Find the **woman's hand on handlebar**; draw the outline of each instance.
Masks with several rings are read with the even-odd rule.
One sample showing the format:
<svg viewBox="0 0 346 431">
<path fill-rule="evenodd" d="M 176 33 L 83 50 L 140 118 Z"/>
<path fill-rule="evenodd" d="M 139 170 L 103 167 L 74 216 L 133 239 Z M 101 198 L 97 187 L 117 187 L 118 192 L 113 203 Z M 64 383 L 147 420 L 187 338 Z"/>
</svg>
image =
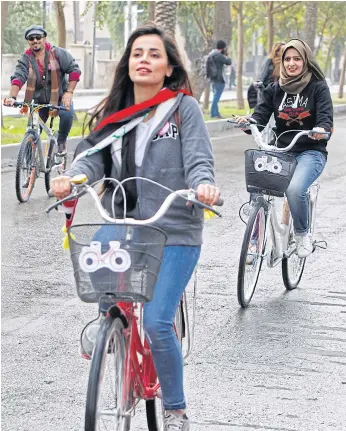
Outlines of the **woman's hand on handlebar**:
<svg viewBox="0 0 346 431">
<path fill-rule="evenodd" d="M 11 97 L 8 98 L 5 98 L 3 101 L 3 105 L 6 106 L 13 106 L 13 105 L 15 102 L 17 100 Z"/>
<path fill-rule="evenodd" d="M 314 127 L 313 130 L 315 132 L 322 132 L 320 133 L 312 133 L 311 135 L 311 139 L 316 140 L 326 139 L 326 137 L 325 133 L 328 133 L 324 128 L 320 127 Z"/>
<path fill-rule="evenodd" d="M 60 200 L 64 198 L 70 194 L 71 192 L 71 177 L 67 176 L 59 176 L 57 177 L 52 179 L 50 185 L 50 190 L 51 194 L 55 196 Z"/>
<path fill-rule="evenodd" d="M 220 196 L 220 191 L 218 187 L 210 184 L 199 184 L 197 188 L 197 199 L 201 202 L 207 205 L 212 206 L 217 202 Z"/>
<path fill-rule="evenodd" d="M 236 122 L 238 124 L 245 124 L 249 123 L 249 119 L 248 118 L 235 115 L 232 115 L 232 123 L 233 121 Z M 243 127 L 245 128 L 241 128 L 241 130 L 246 131 L 247 129 L 247 127 Z"/>
</svg>

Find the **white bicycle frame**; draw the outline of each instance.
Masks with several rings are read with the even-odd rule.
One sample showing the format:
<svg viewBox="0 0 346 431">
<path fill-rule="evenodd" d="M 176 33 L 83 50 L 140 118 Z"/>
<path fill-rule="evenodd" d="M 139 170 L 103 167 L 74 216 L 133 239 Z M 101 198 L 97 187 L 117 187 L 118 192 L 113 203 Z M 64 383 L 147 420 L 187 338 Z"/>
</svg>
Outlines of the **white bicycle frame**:
<svg viewBox="0 0 346 431">
<path fill-rule="evenodd" d="M 265 240 L 266 248 L 263 257 L 267 257 L 267 264 L 269 267 L 273 267 L 279 264 L 283 258 L 290 257 L 294 251 L 294 247 L 288 248 L 289 244 L 290 223 L 292 223 L 292 220 L 289 216 L 289 210 L 287 200 L 285 197 L 283 208 L 284 215 L 282 220 L 282 224 L 279 223 L 276 210 L 275 212 L 275 198 L 271 196 L 268 202 L 268 214 L 265 232 Z M 263 136 L 256 124 L 250 124 L 249 128 L 255 141 L 260 149 L 273 152 L 288 152 L 296 143 L 300 137 L 309 135 L 312 131 L 306 130 L 297 133 L 288 146 L 284 148 L 279 148 L 264 142 Z M 309 211 L 310 219 L 313 212 L 313 208 L 316 200 L 309 200 Z M 317 187 L 316 195 L 317 195 L 319 186 L 316 182 L 309 188 Z"/>
</svg>

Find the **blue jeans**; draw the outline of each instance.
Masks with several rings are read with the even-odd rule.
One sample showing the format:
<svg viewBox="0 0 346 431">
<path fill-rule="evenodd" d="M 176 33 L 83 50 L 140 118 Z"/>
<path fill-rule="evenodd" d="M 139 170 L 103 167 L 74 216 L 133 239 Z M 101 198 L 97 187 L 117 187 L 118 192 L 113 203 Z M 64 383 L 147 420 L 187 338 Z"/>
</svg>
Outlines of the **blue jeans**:
<svg viewBox="0 0 346 431">
<path fill-rule="evenodd" d="M 144 311 L 143 322 L 146 335 L 151 349 L 156 370 L 161 387 L 164 406 L 166 410 L 184 409 L 186 407 L 183 386 L 183 362 L 182 353 L 173 326 L 175 315 L 183 293 L 189 281 L 200 256 L 201 246 L 165 246 L 162 262 L 154 290 L 153 300 L 144 305 Z M 104 225 L 93 235 L 93 241 L 99 241 L 105 245 L 111 240 L 124 240 L 126 234 L 123 226 Z M 102 279 L 116 283 L 118 275 L 114 272 L 110 281 L 109 270 L 100 269 L 94 273 L 90 273 L 91 283 L 97 276 L 98 280 Z"/>
<path fill-rule="evenodd" d="M 225 87 L 225 83 L 218 82 L 216 81 L 212 81 L 213 101 L 212 100 L 211 111 L 211 117 L 219 117 L 220 115 L 218 107 L 218 103 L 220 99 Z"/>
<path fill-rule="evenodd" d="M 326 155 L 320 151 L 312 150 L 308 150 L 300 153 L 291 153 L 296 159 L 298 163 L 292 179 L 286 193 L 293 220 L 295 234 L 299 236 L 303 236 L 307 234 L 309 227 L 309 212 L 307 192 L 308 189 L 321 174 L 326 164 Z"/>
<path fill-rule="evenodd" d="M 164 410 L 173 410 L 184 409 L 186 406 L 183 387 L 183 361 L 182 352 L 174 330 L 173 324 L 178 306 L 183 293 L 190 279 L 199 258 L 201 246 L 166 246 L 152 301 L 145 304 L 144 309 L 144 328 L 153 356 L 155 366 L 161 387 L 163 398 Z"/>
<path fill-rule="evenodd" d="M 68 137 L 68 135 L 72 127 L 73 121 L 74 111 L 73 104 L 70 105 L 70 109 L 69 111 L 59 110 L 58 114 L 60 118 L 59 128 L 58 133 L 58 140 L 57 138 L 58 143 L 65 143 Z M 44 108 L 39 111 L 39 114 L 43 122 L 46 122 L 48 118 L 48 113 L 49 113 L 48 109 Z M 59 103 L 59 106 L 61 106 L 61 103 Z"/>
</svg>

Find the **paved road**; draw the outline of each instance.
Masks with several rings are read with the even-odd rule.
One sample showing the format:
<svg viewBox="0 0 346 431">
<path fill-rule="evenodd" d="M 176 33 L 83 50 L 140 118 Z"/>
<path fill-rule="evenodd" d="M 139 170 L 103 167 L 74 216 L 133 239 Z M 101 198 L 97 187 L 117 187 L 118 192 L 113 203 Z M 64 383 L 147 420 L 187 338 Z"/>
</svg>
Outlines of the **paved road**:
<svg viewBox="0 0 346 431">
<path fill-rule="evenodd" d="M 244 187 L 243 151 L 252 145 L 250 137 L 220 135 L 213 140 L 216 156 L 217 176 L 225 198 L 223 218 L 209 221 L 205 233 L 205 243 L 199 269 L 200 279 L 197 303 L 197 322 L 194 352 L 185 369 L 186 392 L 193 431 L 263 430 L 276 431 L 344 431 L 346 427 L 346 324 L 345 238 L 346 220 L 345 174 L 346 156 L 345 150 L 346 118 L 336 120 L 336 131 L 330 146 L 329 161 L 322 178 L 316 230 L 328 240 L 328 250 L 316 252 L 309 258 L 300 288 L 287 294 L 284 290 L 279 267 L 270 270 L 264 266 L 251 307 L 245 311 L 239 309 L 236 298 L 237 263 L 244 226 L 238 218 L 238 207 L 247 199 Z M 48 217 L 43 212 L 48 202 L 40 179 L 29 203 L 20 206 L 15 199 L 13 169 L 4 168 L 2 176 L 2 431 L 82 431 L 83 413 L 89 364 L 78 357 L 78 341 L 82 325 L 94 315 L 95 307 L 81 302 L 76 298 L 68 255 L 60 249 L 60 229 L 64 218 L 56 212 Z M 89 202 L 84 202 L 79 220 L 89 220 L 93 211 Z M 140 408 L 134 424 L 134 430 L 144 430 L 144 417 Z"/>
</svg>

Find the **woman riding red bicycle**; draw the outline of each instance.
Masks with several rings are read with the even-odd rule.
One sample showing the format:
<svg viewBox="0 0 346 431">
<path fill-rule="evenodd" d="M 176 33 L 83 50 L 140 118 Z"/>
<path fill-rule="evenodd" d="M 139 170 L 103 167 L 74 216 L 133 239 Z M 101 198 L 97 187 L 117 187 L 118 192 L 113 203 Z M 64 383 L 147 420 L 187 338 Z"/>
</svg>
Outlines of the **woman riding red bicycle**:
<svg viewBox="0 0 346 431">
<path fill-rule="evenodd" d="M 214 171 L 214 159 L 209 137 L 198 102 L 193 98 L 188 77 L 174 41 L 160 29 L 149 25 L 136 29 L 129 38 L 125 51 L 117 67 L 109 96 L 97 107 L 89 123 L 91 134 L 79 144 L 76 154 L 92 148 L 123 125 L 127 132 L 117 144 L 94 153 L 88 157 L 76 158 L 65 175 L 54 179 L 51 184 L 51 191 L 60 199 L 68 195 L 71 189 L 70 180 L 74 175 L 85 174 L 91 184 L 105 176 L 122 180 L 136 176 L 148 178 L 174 190 L 192 188 L 198 191 L 198 200 L 208 205 L 215 205 L 219 196 L 219 189 L 215 186 Z M 178 199 L 156 225 L 167 233 L 168 239 L 152 301 L 144 305 L 144 327 L 151 350 L 161 387 L 165 411 L 164 430 L 189 430 L 189 421 L 185 413 L 186 405 L 183 387 L 183 362 L 181 349 L 174 330 L 174 318 L 182 295 L 198 261 L 202 244 L 203 210 L 189 206 L 182 199 Z M 148 219 L 155 213 L 168 193 L 148 182 L 130 181 L 125 183 L 127 216 L 137 219 Z M 114 186 L 109 182 L 105 186 L 102 204 L 111 215 L 115 209 L 115 215 L 122 217 L 124 209 L 124 201 L 120 194 L 114 195 Z M 139 122 L 132 130 L 126 130 L 126 125 L 137 117 Z"/>
</svg>

